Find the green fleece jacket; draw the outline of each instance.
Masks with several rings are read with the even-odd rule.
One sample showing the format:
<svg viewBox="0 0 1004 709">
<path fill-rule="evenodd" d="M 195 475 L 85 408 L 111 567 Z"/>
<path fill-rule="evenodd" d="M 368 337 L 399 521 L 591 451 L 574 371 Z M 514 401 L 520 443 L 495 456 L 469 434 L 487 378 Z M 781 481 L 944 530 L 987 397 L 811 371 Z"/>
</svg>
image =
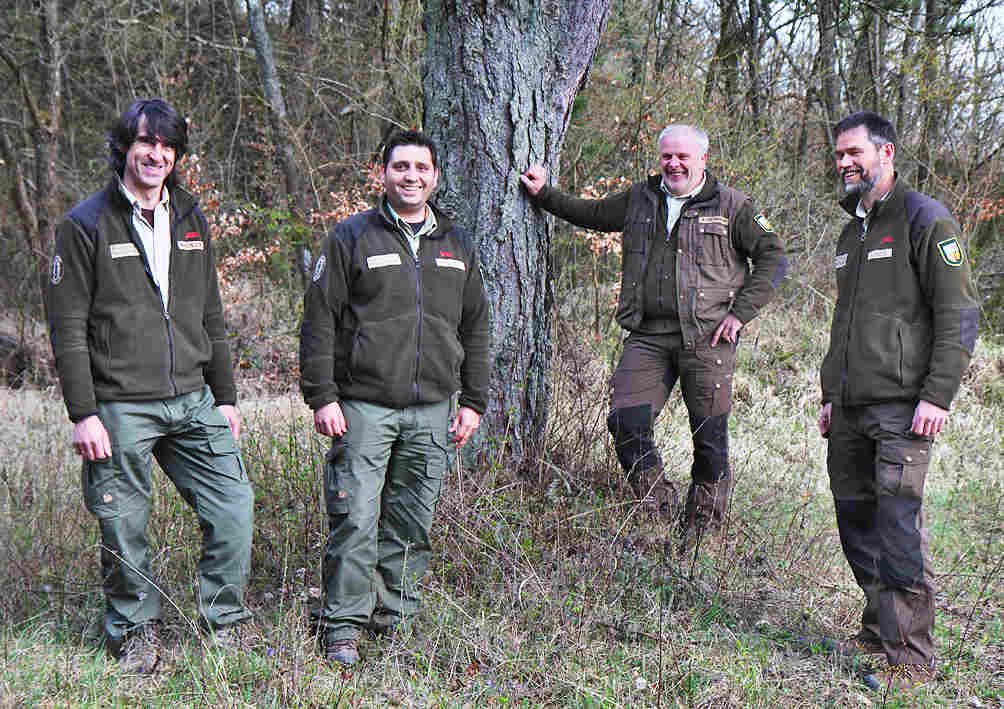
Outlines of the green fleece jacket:
<svg viewBox="0 0 1004 709">
<path fill-rule="evenodd" d="M 68 413 L 74 423 L 97 412 L 97 401 L 151 400 L 169 398 L 210 386 L 217 405 L 236 403 L 236 393 L 211 241 L 206 220 L 192 196 L 176 186 L 171 192 L 170 211 L 171 244 L 168 311 L 164 307 L 140 239 L 132 225 L 132 208 L 119 189 L 117 178 L 69 212 L 58 228 L 45 293 L 51 343 Z"/>
<path fill-rule="evenodd" d="M 922 399 L 948 410 L 971 356 L 978 331 L 979 307 L 968 260 L 959 239 L 960 227 L 942 203 L 911 189 L 897 178 L 888 198 L 874 205 L 866 231 L 863 220 L 855 215 L 859 197 L 851 196 L 840 204 L 854 217 L 846 224 L 837 243 L 834 264 L 838 287 L 829 349 L 821 368 L 822 402 L 846 407 L 899 400 L 914 401 Z"/>
<path fill-rule="evenodd" d="M 305 295 L 300 347 L 301 387 L 306 403 L 314 410 L 341 399 L 363 400 L 393 408 L 443 401 L 460 390 L 460 404 L 483 414 L 488 405 L 491 329 L 489 304 L 485 295 L 477 251 L 469 235 L 436 210 L 437 230 L 422 236 L 417 259 L 381 203 L 381 209 L 368 210 L 338 223 L 327 237 L 313 267 L 312 281 Z"/>
</svg>

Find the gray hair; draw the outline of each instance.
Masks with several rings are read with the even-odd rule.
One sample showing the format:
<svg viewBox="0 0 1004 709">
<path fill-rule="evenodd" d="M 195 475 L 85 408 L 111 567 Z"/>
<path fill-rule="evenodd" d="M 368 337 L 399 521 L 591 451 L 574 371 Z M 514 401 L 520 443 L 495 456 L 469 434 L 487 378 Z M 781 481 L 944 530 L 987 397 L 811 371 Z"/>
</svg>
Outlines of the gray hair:
<svg viewBox="0 0 1004 709">
<path fill-rule="evenodd" d="M 662 140 L 666 137 L 679 132 L 689 132 L 698 144 L 701 154 L 707 153 L 709 148 L 710 143 L 708 135 L 705 131 L 696 126 L 688 124 L 672 124 L 667 126 L 660 132 L 657 142 L 657 147 L 661 145 Z"/>
</svg>

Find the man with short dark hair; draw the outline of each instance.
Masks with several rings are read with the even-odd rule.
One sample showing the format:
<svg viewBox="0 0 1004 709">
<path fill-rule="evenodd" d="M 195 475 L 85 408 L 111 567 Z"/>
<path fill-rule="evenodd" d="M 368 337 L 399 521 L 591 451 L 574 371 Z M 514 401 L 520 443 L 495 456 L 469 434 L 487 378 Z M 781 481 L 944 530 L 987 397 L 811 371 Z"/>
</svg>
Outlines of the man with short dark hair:
<svg viewBox="0 0 1004 709">
<path fill-rule="evenodd" d="M 199 518 L 204 548 L 198 569 L 199 619 L 206 630 L 221 632 L 250 617 L 243 598 L 250 568 L 253 495 L 237 446 L 241 423 L 208 225 L 194 198 L 178 186 L 175 168 L 187 149 L 187 123 L 169 104 L 157 99 L 133 102 L 109 131 L 109 161 L 116 174 L 104 188 L 70 211 L 57 230 L 46 295 L 50 335 L 66 407 L 74 427 L 72 446 L 83 459 L 82 486 L 86 508 L 99 519 L 102 540 L 101 567 L 106 600 L 104 627 L 107 650 L 131 669 L 150 672 L 157 664 L 161 595 L 152 576 L 146 531 L 150 511 L 152 455 Z"/>
<path fill-rule="evenodd" d="M 653 436 L 653 424 L 678 380 L 688 410 L 694 449 L 691 482 L 679 523 L 685 549 L 708 529 L 720 526 L 728 503 L 731 480 L 728 455 L 728 421 L 739 332 L 771 298 L 788 268 L 783 246 L 767 219 L 756 211 L 749 197 L 718 182 L 706 169 L 710 141 L 705 131 L 690 125 L 668 125 L 658 138 L 660 173 L 602 201 L 578 199 L 548 186 L 546 168 L 532 165 L 520 179 L 533 200 L 544 209 L 579 226 L 600 231 L 623 231 L 621 287 L 616 319 L 629 332 L 621 359 L 613 377 L 608 425 L 619 461 L 638 497 L 649 501 L 650 508 L 667 518 L 674 510 L 678 496 L 666 476 Z"/>
<path fill-rule="evenodd" d="M 842 547 L 866 601 L 860 633 L 835 645 L 845 653 L 884 653 L 890 666 L 876 680 L 910 686 L 935 679 L 934 620 L 934 588 L 922 508 L 924 486 L 933 439 L 942 429 L 972 353 L 978 330 L 979 307 L 957 222 L 940 202 L 909 188 L 895 171 L 896 133 L 889 120 L 867 110 L 847 116 L 836 127 L 835 165 L 846 197 L 840 204 L 851 216 L 837 242 L 834 264 L 838 287 L 829 348 L 821 368 L 822 404 L 818 428 L 828 439 L 828 469 Z"/>
<path fill-rule="evenodd" d="M 384 148 L 381 178 L 386 191 L 378 206 L 338 223 L 325 240 L 306 293 L 301 334 L 301 388 L 319 433 L 334 438 L 325 467 L 325 491 L 330 533 L 323 560 L 324 602 L 312 615 L 325 658 L 348 666 L 358 661 L 358 637 L 363 627 L 379 632 L 390 631 L 419 612 L 418 583 L 427 569 L 431 551 L 430 528 L 443 481 L 453 455 L 477 429 L 488 402 L 490 319 L 476 247 L 468 234 L 452 223 L 429 200 L 439 181 L 436 146 L 428 136 L 414 130 L 393 135 Z"/>
</svg>

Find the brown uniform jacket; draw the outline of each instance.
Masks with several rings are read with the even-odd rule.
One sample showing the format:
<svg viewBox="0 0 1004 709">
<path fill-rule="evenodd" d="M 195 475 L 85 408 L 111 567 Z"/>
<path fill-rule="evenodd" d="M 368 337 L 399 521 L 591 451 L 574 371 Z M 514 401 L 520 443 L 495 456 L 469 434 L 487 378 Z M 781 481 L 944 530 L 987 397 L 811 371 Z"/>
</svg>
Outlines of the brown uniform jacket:
<svg viewBox="0 0 1004 709">
<path fill-rule="evenodd" d="M 753 319 L 771 298 L 786 272 L 788 263 L 781 240 L 762 216 L 755 214 L 751 200 L 744 194 L 721 184 L 708 172 L 703 190 L 686 202 L 670 237 L 677 247 L 674 298 L 686 349 L 694 349 L 698 342 L 711 337 L 718 324 L 731 312 L 744 324 Z M 622 281 L 616 319 L 628 331 L 638 331 L 646 317 L 644 287 L 655 240 L 667 238 L 665 196 L 660 188 L 661 176 L 654 175 L 623 192 L 602 200 L 579 199 L 544 185 L 535 200 L 542 208 L 578 226 L 599 231 L 623 231 L 622 256 Z"/>
</svg>

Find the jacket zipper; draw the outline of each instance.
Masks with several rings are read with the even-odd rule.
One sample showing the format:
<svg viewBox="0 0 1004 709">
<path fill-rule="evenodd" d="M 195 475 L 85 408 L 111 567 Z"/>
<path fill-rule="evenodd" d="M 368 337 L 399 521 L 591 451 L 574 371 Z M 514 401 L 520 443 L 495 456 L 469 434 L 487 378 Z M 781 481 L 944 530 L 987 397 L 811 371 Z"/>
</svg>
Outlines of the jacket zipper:
<svg viewBox="0 0 1004 709">
<path fill-rule="evenodd" d="M 844 366 L 841 378 L 842 397 L 843 405 L 846 406 L 850 400 L 849 383 L 849 362 L 850 342 L 853 331 L 853 322 L 856 311 L 857 293 L 860 281 L 860 274 L 863 261 L 863 245 L 866 239 L 867 233 L 863 219 L 860 226 L 861 231 L 859 235 L 857 247 L 857 262 L 854 277 L 854 286 L 850 294 L 850 310 L 848 314 L 847 333 L 845 340 Z"/>
<path fill-rule="evenodd" d="M 416 275 L 416 300 L 417 320 L 416 353 L 415 366 L 414 391 L 416 403 L 420 401 L 420 386 L 419 381 L 421 352 L 422 346 L 422 325 L 423 321 L 422 310 L 422 286 L 421 263 L 419 254 L 413 254 L 415 263 Z"/>
</svg>

